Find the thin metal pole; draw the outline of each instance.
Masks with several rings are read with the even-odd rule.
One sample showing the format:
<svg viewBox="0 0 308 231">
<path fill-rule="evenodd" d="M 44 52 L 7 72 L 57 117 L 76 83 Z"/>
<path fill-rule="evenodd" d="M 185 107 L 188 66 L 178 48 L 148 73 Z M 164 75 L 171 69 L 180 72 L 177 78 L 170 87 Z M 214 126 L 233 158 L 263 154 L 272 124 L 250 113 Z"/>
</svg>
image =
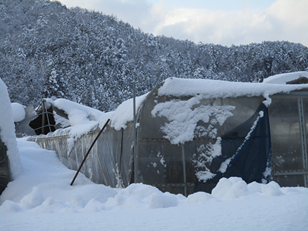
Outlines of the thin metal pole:
<svg viewBox="0 0 308 231">
<path fill-rule="evenodd" d="M 306 137 L 305 124 L 306 124 L 305 122 L 304 109 L 303 98 L 298 98 L 298 103 L 299 121 L 300 131 L 301 141 L 302 153 L 303 169 L 306 169 L 308 166 L 308 156 L 307 158 L 308 152 L 306 143 L 307 137 Z M 308 175 L 307 173 L 303 175 L 304 179 L 304 187 L 308 187 Z"/>
<path fill-rule="evenodd" d="M 133 110 L 134 126 L 133 124 L 134 128 L 133 132 L 134 138 L 134 183 L 137 183 L 137 169 L 138 171 L 137 165 L 138 157 L 137 159 L 136 144 L 136 102 L 134 101 L 136 101 L 135 97 L 136 99 L 135 90 L 135 80 L 133 83 Z"/>
<path fill-rule="evenodd" d="M 49 117 L 49 113 L 47 108 L 46 110 L 47 122 L 48 124 L 49 132 L 51 132 L 50 122 Z"/>
<path fill-rule="evenodd" d="M 72 186 L 75 180 L 83 165 L 86 159 L 95 143 L 101 134 L 104 129 L 107 125 L 109 123 L 110 119 L 109 118 L 97 136 L 90 147 L 83 160 L 73 179 L 70 185 Z"/>
<path fill-rule="evenodd" d="M 184 144 L 181 144 L 182 148 L 182 153 L 183 169 L 183 176 L 184 186 L 185 184 L 184 189 L 184 193 L 186 197 L 187 195 L 187 188 L 186 173 L 186 164 L 185 155 L 184 148 Z"/>
<path fill-rule="evenodd" d="M 45 104 L 43 99 L 42 104 L 42 134 L 45 134 Z"/>
</svg>

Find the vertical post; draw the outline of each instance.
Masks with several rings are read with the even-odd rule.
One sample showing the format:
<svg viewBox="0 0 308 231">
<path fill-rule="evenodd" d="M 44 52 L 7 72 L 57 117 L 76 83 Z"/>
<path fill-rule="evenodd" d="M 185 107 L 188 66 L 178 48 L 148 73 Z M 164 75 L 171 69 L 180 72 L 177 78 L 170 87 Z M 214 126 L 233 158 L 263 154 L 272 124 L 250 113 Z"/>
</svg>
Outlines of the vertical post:
<svg viewBox="0 0 308 231">
<path fill-rule="evenodd" d="M 183 174 L 184 186 L 185 184 L 184 189 L 184 193 L 186 197 L 187 195 L 187 189 L 186 174 L 186 166 L 185 155 L 184 148 L 184 144 L 181 144 L 182 149 L 182 153 L 183 169 Z"/>
<path fill-rule="evenodd" d="M 52 131 L 51 128 L 50 124 L 49 115 L 48 108 L 46 109 L 45 107 L 46 111 L 47 120 L 49 131 L 47 132 L 51 132 Z"/>
<path fill-rule="evenodd" d="M 306 133 L 305 128 L 305 124 L 304 107 L 303 98 L 298 98 L 298 102 L 299 118 L 300 133 L 301 139 L 302 154 L 303 162 L 303 169 L 307 169 L 308 165 L 308 153 L 306 141 L 307 141 Z M 308 187 L 308 174 L 306 173 L 305 172 L 303 176 L 304 178 L 304 187 Z"/>
<path fill-rule="evenodd" d="M 133 111 L 134 125 L 133 123 L 134 129 L 133 131 L 134 135 L 133 133 L 134 139 L 134 183 L 137 183 L 138 180 L 136 179 L 138 178 L 137 175 L 137 169 L 138 171 L 137 165 L 138 157 L 137 159 L 136 144 L 136 101 L 135 97 L 136 99 L 135 90 L 135 81 L 133 81 Z"/>
<path fill-rule="evenodd" d="M 45 134 L 45 130 L 44 132 L 45 128 L 44 130 L 45 126 L 44 128 L 45 124 L 45 104 L 43 99 L 42 104 L 42 134 Z"/>
</svg>

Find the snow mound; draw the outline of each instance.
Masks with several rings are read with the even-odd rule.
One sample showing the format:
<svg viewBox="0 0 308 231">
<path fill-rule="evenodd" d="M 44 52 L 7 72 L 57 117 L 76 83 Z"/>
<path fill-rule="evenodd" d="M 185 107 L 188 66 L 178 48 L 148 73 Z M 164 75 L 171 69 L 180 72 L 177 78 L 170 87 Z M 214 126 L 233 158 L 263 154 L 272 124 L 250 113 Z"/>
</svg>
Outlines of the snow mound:
<svg viewBox="0 0 308 231">
<path fill-rule="evenodd" d="M 207 193 L 203 192 L 197 192 L 188 196 L 186 201 L 188 205 L 189 204 L 202 204 L 212 201 L 216 201 L 217 203 L 218 199 L 213 196 Z"/>
<path fill-rule="evenodd" d="M 212 191 L 212 195 L 217 198 L 221 200 L 230 200 L 242 197 L 254 195 L 252 194 L 258 194 L 264 196 L 277 196 L 284 195 L 284 194 L 281 190 L 280 186 L 275 182 L 271 182 L 267 184 L 261 184 L 254 182 L 248 184 L 240 178 L 236 177 L 231 177 L 227 179 L 225 178 L 220 179 L 217 185 L 216 186 Z"/>
<path fill-rule="evenodd" d="M 20 202 L 21 206 L 27 209 L 31 209 L 40 205 L 45 201 L 43 200 L 45 200 L 43 195 L 39 190 L 37 187 L 33 187 L 32 192 L 23 197 Z"/>
<path fill-rule="evenodd" d="M 2 80 L 1 78 L 0 80 L 0 103 L 1 107 L 0 120 L 0 132 L 1 140 L 3 141 L 7 148 L 7 153 L 9 160 L 10 165 L 10 169 L 12 176 L 13 179 L 17 178 L 22 169 L 22 167 L 19 155 L 16 141 L 15 128 L 13 118 L 13 114 L 10 100 L 6 86 Z"/>
<path fill-rule="evenodd" d="M 15 122 L 19 122 L 25 119 L 26 113 L 24 108 L 25 108 L 24 106 L 18 103 L 11 103 L 12 110 L 13 116 L 14 123 Z"/>
</svg>

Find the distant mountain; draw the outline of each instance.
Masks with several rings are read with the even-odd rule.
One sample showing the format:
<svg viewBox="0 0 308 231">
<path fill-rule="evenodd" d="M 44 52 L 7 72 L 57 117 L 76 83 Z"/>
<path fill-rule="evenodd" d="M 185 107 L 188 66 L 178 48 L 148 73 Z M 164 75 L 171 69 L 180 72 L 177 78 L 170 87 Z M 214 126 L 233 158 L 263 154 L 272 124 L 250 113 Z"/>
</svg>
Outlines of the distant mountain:
<svg viewBox="0 0 308 231">
<path fill-rule="evenodd" d="M 101 110 L 108 111 L 113 109 L 125 99 L 132 97 L 132 84 L 135 80 L 138 95 L 149 91 L 157 84 L 169 77 L 175 76 L 182 78 L 205 78 L 235 81 L 258 82 L 269 76 L 281 73 L 305 70 L 308 66 L 308 48 L 302 45 L 288 42 L 264 42 L 260 44 L 253 44 L 227 47 L 219 45 L 207 44 L 196 44 L 188 40 L 182 41 L 171 38 L 143 33 L 140 29 L 136 29 L 112 16 L 79 8 L 68 9 L 59 2 L 52 2 L 45 0 L 0 0 L 0 77 L 6 83 L 12 101 L 27 105 L 32 104 L 36 105 L 43 97 L 63 97 Z"/>
</svg>

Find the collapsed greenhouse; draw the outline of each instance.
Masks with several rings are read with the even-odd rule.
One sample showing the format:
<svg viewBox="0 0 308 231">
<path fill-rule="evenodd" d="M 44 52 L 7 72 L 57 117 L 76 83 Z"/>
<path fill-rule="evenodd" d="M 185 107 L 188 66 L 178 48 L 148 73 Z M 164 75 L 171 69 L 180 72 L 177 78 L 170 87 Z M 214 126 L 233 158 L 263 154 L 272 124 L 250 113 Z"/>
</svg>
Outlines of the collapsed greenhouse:
<svg viewBox="0 0 308 231">
<path fill-rule="evenodd" d="M 155 186 L 161 190 L 188 195 L 196 191 L 210 192 L 222 177 L 238 176 L 247 182 L 267 182 L 273 179 L 282 186 L 301 186 L 308 187 L 307 139 L 308 135 L 308 71 L 288 74 L 270 77 L 263 83 L 245 83 L 210 80 L 169 78 L 157 86 L 147 94 L 136 98 L 136 126 L 134 126 L 133 99 L 124 102 L 113 112 L 104 113 L 63 99 L 53 101 L 49 99 L 43 101 L 35 116 L 31 115 L 16 125 L 16 130 L 22 133 L 32 132 L 30 139 L 46 149 L 55 150 L 60 161 L 69 168 L 77 170 L 90 146 L 107 120 L 111 119 L 106 128 L 98 138 L 80 171 L 94 182 L 116 187 L 124 187 L 132 183 L 142 183 Z M 39 134 L 34 136 L 33 129 Z"/>
</svg>

